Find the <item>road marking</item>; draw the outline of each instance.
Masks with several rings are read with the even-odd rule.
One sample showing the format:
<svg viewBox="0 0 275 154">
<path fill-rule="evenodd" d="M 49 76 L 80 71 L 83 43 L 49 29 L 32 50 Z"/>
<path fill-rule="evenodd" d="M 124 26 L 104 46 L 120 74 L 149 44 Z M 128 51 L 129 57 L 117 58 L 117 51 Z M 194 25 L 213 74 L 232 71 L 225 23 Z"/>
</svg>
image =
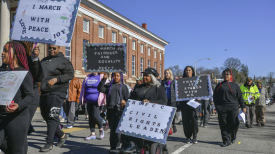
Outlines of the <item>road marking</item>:
<svg viewBox="0 0 275 154">
<path fill-rule="evenodd" d="M 190 143 L 188 144 L 186 144 L 178 149 L 172 153 L 170 154 L 179 154 L 187 148 L 191 146 L 193 144 Z"/>
<path fill-rule="evenodd" d="M 87 128 L 73 127 L 74 128 L 65 129 L 67 128 L 62 129 L 64 133 L 70 133 L 83 130 L 87 129 Z"/>
</svg>

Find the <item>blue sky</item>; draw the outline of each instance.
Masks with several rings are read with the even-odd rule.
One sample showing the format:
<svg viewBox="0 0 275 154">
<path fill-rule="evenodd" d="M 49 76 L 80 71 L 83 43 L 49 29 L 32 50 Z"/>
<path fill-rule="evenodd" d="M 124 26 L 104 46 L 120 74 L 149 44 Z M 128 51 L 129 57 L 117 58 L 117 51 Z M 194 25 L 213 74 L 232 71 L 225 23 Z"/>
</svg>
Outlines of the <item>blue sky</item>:
<svg viewBox="0 0 275 154">
<path fill-rule="evenodd" d="M 174 65 L 179 65 L 182 69 L 187 65 L 193 65 L 198 59 L 211 58 L 211 60 L 202 60 L 197 63 L 197 67 L 207 67 L 205 68 L 221 67 L 226 59 L 230 57 L 239 58 L 243 64 L 248 64 L 250 76 L 265 76 L 270 72 L 275 72 L 275 0 L 173 0 L 169 1 L 165 0 L 99 0 L 104 4 L 131 20 L 140 25 L 144 22 L 148 24 L 148 30 L 154 33 L 170 43 L 166 46 L 165 61 L 165 68 Z"/>
</svg>

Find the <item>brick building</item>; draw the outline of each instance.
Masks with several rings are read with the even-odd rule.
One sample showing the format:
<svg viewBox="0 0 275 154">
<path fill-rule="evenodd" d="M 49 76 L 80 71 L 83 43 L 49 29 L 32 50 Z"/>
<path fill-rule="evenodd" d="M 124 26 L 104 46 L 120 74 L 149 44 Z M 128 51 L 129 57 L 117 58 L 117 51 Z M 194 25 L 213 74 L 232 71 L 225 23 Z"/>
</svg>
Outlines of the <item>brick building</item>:
<svg viewBox="0 0 275 154">
<path fill-rule="evenodd" d="M 140 76 L 142 71 L 149 66 L 157 69 L 161 76 L 163 76 L 164 66 L 164 62 L 165 46 L 169 43 L 158 36 L 147 30 L 147 26 L 145 23 L 141 26 L 137 24 L 108 7 L 100 2 L 96 0 L 81 0 L 81 2 L 77 16 L 73 37 L 71 43 L 71 47 L 63 48 L 64 55 L 71 60 L 75 70 L 80 70 L 84 74 L 84 69 L 82 65 L 83 59 L 83 45 L 85 42 L 94 43 L 127 43 L 127 82 L 134 82 L 136 77 Z M 43 46 L 39 57 L 42 58 L 47 55 L 46 46 Z M 15 11 L 14 7 L 10 8 L 10 16 L 14 15 Z M 1 19 L 1 23 L 3 23 L 2 18 Z M 16 6 L 14 3 L 12 6 Z M 1 29 L 3 28 L 1 25 Z"/>
</svg>

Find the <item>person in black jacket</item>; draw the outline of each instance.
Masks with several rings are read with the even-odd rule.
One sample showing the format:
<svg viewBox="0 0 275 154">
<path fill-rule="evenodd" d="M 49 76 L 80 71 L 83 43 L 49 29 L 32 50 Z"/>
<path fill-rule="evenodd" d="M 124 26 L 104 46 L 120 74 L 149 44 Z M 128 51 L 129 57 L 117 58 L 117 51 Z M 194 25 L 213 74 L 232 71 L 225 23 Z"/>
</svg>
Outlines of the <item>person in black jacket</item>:
<svg viewBox="0 0 275 154">
<path fill-rule="evenodd" d="M 175 93 L 175 83 L 172 71 L 170 70 L 172 69 L 166 69 L 164 72 L 165 77 L 163 81 L 162 79 L 162 83 L 161 83 L 163 87 L 165 87 L 167 97 L 168 101 L 167 104 L 169 106 L 176 107 L 177 105 L 176 106 Z M 176 133 L 177 131 L 175 123 L 175 118 L 174 118 L 172 123 L 173 133 Z"/>
<path fill-rule="evenodd" d="M 184 131 L 184 133 L 186 137 L 186 143 L 190 143 L 193 142 L 194 144 L 198 143 L 197 139 L 198 129 L 198 110 L 193 108 L 188 105 L 187 104 L 188 101 L 181 101 L 183 102 L 178 102 L 178 106 L 181 111 L 182 115 L 182 120 Z M 190 78 L 195 76 L 195 74 L 194 70 L 192 66 L 186 66 L 183 73 L 183 78 Z M 193 140 L 191 140 L 191 138 L 193 135 Z"/>
<path fill-rule="evenodd" d="M 6 142 L 5 147 L 1 142 L 1 150 L 9 154 L 26 154 L 28 145 L 27 140 L 27 135 L 29 124 L 30 115 L 29 112 L 29 108 L 32 102 L 33 96 L 33 81 L 32 76 L 30 72 L 28 72 L 24 79 L 11 104 L 7 106 L 0 106 L 0 132 L 2 141 Z M 1 67 L 1 71 L 27 71 L 29 70 L 27 58 L 24 46 L 20 43 L 15 41 L 11 41 L 5 44 L 4 49 L 2 53 L 2 58 L 3 66 Z"/>
<path fill-rule="evenodd" d="M 137 87 L 132 91 L 130 95 L 130 99 L 141 101 L 145 102 L 143 103 L 147 103 L 149 102 L 163 105 L 167 105 L 167 101 L 168 102 L 165 89 L 157 79 L 158 73 L 154 68 L 148 68 L 144 70 L 143 75 L 143 84 Z M 140 139 L 128 136 L 127 138 L 127 142 L 124 142 L 122 147 L 122 151 L 125 153 L 130 153 L 134 152 L 135 148 L 135 144 L 143 143 L 142 139 Z"/>
<path fill-rule="evenodd" d="M 106 73 L 98 86 L 98 91 L 99 91 L 106 94 L 107 120 L 109 121 L 110 133 L 110 139 L 109 137 L 110 145 L 111 147 L 110 152 L 116 152 L 118 149 L 120 145 L 121 141 L 121 135 L 116 133 L 116 129 L 122 114 L 124 106 L 126 105 L 126 101 L 128 100 L 129 92 L 128 88 L 127 87 L 123 82 L 123 74 L 118 72 L 114 72 L 116 73 L 112 73 L 112 79 L 110 83 L 109 84 L 105 84 L 108 76 Z"/>
<path fill-rule="evenodd" d="M 38 57 L 39 55 L 40 50 L 38 42 L 37 44 L 36 42 L 33 46 L 30 57 L 29 55 L 28 58 L 28 62 L 31 74 L 32 74 L 33 78 L 33 87 L 34 97 L 32 105 L 31 104 L 29 111 L 30 109 L 30 126 L 28 132 L 28 134 L 30 134 L 35 131 L 31 123 L 33 117 L 35 113 L 37 108 L 39 105 L 40 99 L 38 87 L 38 82 L 42 81 L 41 80 L 42 74 L 42 70 L 40 62 Z"/>
<path fill-rule="evenodd" d="M 73 79 L 74 75 L 74 70 L 72 65 L 70 61 L 64 57 L 63 53 L 60 51 L 60 47 L 55 45 L 48 45 L 49 52 L 49 56 L 48 56 L 41 60 L 42 74 L 41 88 L 40 105 L 41 113 L 43 118 L 47 124 L 47 136 L 46 143 L 39 151 L 44 152 L 52 150 L 54 137 L 56 135 L 59 139 L 57 146 L 60 147 L 64 145 L 66 138 L 67 140 L 67 135 L 60 129 L 59 124 L 60 124 L 59 115 L 61 107 L 66 97 L 67 90 L 69 85 L 69 80 Z"/>
<path fill-rule="evenodd" d="M 232 72 L 231 70 L 227 68 L 222 73 L 224 80 L 224 81 L 218 84 L 215 89 L 213 99 L 214 97 L 214 102 L 216 109 L 218 113 L 218 117 L 223 143 L 220 145 L 223 147 L 229 146 L 230 144 L 234 143 L 238 129 L 239 125 L 239 121 L 238 117 L 239 111 L 239 106 L 244 111 L 242 112 L 246 112 L 246 108 L 244 107 L 244 103 L 241 92 L 240 88 L 237 84 L 232 81 Z"/>
</svg>

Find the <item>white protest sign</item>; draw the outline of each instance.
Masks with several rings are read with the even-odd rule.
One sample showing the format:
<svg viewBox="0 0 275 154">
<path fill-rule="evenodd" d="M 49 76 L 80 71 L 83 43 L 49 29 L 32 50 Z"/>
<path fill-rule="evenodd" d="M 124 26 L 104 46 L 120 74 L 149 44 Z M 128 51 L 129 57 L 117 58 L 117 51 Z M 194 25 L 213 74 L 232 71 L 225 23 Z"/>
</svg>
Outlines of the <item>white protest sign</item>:
<svg viewBox="0 0 275 154">
<path fill-rule="evenodd" d="M 0 105 L 6 105 L 10 104 L 22 83 L 27 73 L 27 71 L 2 71 L 4 72 L 0 72 Z"/>
<path fill-rule="evenodd" d="M 188 100 L 187 105 L 188 105 L 195 109 L 201 105 L 201 104 L 193 99 L 189 101 Z"/>
<path fill-rule="evenodd" d="M 20 0 L 17 10 L 11 33 L 11 39 L 16 40 L 45 43 L 58 45 L 63 46 L 70 46 L 71 40 L 73 34 L 74 26 L 78 9 L 81 0 Z"/>
<path fill-rule="evenodd" d="M 168 136 L 169 130 L 175 114 L 176 110 L 176 108 L 168 106 L 156 104 L 154 103 L 144 103 L 140 101 L 132 100 L 128 100 L 117 128 L 116 132 L 135 137 L 160 143 L 165 144 Z"/>
</svg>

